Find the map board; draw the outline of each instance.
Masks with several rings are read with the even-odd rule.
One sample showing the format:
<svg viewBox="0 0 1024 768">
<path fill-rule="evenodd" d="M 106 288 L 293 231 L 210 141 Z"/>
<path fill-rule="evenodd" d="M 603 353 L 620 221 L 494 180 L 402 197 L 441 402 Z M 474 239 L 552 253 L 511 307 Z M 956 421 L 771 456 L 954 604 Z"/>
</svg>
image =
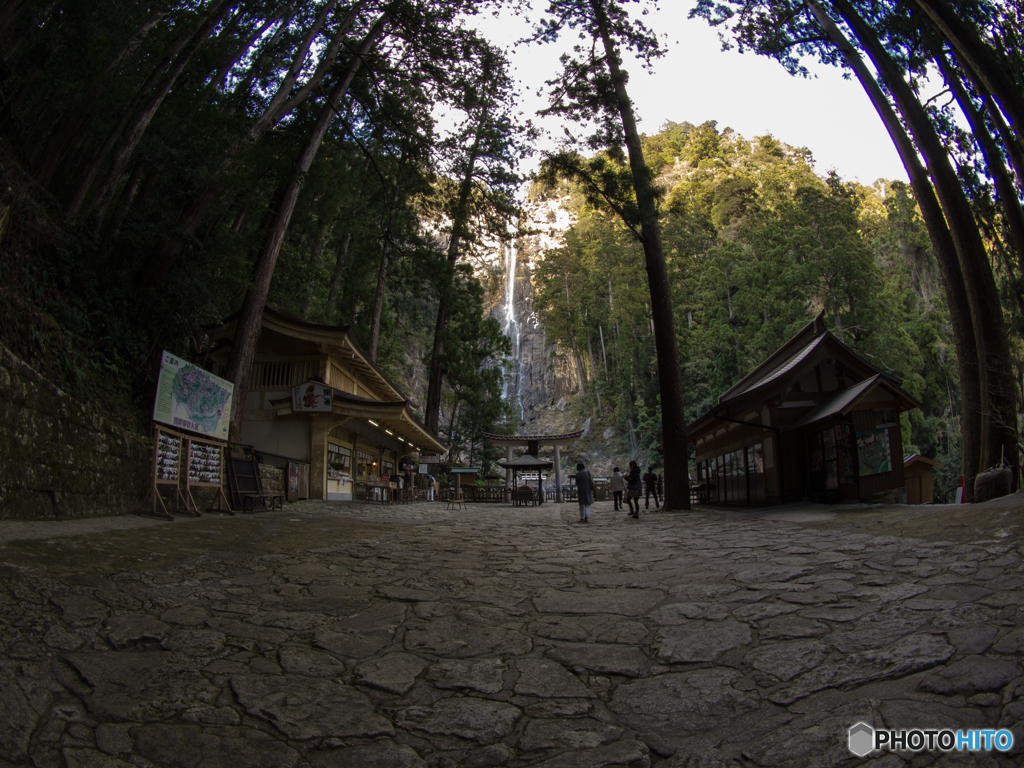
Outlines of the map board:
<svg viewBox="0 0 1024 768">
<path fill-rule="evenodd" d="M 233 384 L 164 351 L 161 360 L 161 367 L 154 404 L 153 421 L 203 434 L 217 440 L 227 441 L 233 390 Z"/>
</svg>

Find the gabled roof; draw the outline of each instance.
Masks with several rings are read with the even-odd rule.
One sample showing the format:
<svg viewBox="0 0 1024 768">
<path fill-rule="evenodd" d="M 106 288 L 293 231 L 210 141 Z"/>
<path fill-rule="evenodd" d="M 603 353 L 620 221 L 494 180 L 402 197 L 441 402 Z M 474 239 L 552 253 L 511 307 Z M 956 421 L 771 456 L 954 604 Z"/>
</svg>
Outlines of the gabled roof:
<svg viewBox="0 0 1024 768">
<path fill-rule="evenodd" d="M 885 378 L 890 384 L 898 388 L 900 383 L 896 378 L 884 372 L 863 358 L 839 339 L 830 333 L 825 326 L 822 312 L 758 366 L 732 387 L 719 396 L 718 401 L 720 405 L 739 399 L 780 379 L 826 345 L 836 346 L 870 371 Z"/>
<path fill-rule="evenodd" d="M 920 463 L 932 466 L 943 467 L 942 463 L 930 458 L 922 456 L 919 454 L 912 454 L 904 458 L 904 465 L 909 466 L 914 463 Z"/>
<path fill-rule="evenodd" d="M 488 442 L 517 445 L 527 445 L 531 442 L 536 442 L 541 445 L 565 444 L 579 439 L 583 434 L 583 429 L 570 433 L 546 435 L 500 435 L 483 432 L 482 435 Z"/>
<path fill-rule="evenodd" d="M 553 467 L 553 462 L 535 457 L 528 454 L 524 454 L 506 462 L 499 462 L 499 466 L 506 469 L 549 469 Z"/>
<path fill-rule="evenodd" d="M 777 383 L 827 348 L 840 353 L 849 360 L 854 360 L 869 376 L 856 385 L 832 397 L 817 406 L 797 424 L 805 425 L 834 414 L 847 412 L 878 386 L 883 386 L 912 407 L 921 406 L 901 389 L 899 380 L 870 363 L 827 330 L 822 312 L 737 383 L 720 395 L 716 405 L 688 425 L 687 432 L 692 435 L 701 431 L 716 420 L 734 421 L 723 414 L 730 413 L 729 406 Z"/>
<path fill-rule="evenodd" d="M 718 403 L 722 404 L 761 387 L 775 380 L 794 367 L 814 350 L 828 333 L 823 321 L 823 313 L 819 313 L 815 318 L 771 355 L 738 382 L 719 396 Z"/>
<path fill-rule="evenodd" d="M 876 375 L 857 384 L 837 394 L 820 404 L 797 421 L 791 428 L 796 429 L 830 417 L 845 415 L 870 394 L 879 387 L 887 390 L 897 399 L 902 399 L 911 403 L 913 408 L 921 406 L 901 389 L 892 384 L 881 374 Z"/>
<path fill-rule="evenodd" d="M 357 341 L 349 326 L 329 326 L 312 323 L 293 315 L 268 306 L 264 308 L 260 327 L 289 337 L 302 339 L 331 348 L 335 353 L 344 357 L 345 365 L 362 376 L 381 391 L 385 400 L 404 402 L 405 398 L 399 389 L 369 358 Z M 240 311 L 227 318 L 223 324 L 208 331 L 212 338 L 226 334 L 233 342 Z"/>
</svg>

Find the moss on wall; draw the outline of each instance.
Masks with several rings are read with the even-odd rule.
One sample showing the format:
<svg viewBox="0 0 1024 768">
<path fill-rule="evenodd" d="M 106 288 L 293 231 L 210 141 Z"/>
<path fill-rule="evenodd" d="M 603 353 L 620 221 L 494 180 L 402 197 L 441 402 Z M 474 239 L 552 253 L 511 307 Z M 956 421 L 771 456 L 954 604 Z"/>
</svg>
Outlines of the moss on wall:
<svg viewBox="0 0 1024 768">
<path fill-rule="evenodd" d="M 0 519 L 39 519 L 72 518 L 133 512 L 143 505 L 147 497 L 151 465 L 151 440 L 128 430 L 94 412 L 84 403 L 62 391 L 20 360 L 4 346 L 0 346 Z"/>
</svg>

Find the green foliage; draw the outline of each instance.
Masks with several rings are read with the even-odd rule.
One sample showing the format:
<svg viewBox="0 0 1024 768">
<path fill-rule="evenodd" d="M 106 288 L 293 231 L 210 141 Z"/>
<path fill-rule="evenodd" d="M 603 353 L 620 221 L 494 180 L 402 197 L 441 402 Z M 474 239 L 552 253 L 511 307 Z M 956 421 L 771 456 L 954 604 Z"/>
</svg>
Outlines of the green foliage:
<svg viewBox="0 0 1024 768">
<path fill-rule="evenodd" d="M 924 412 L 912 411 L 904 425 L 906 444 L 918 446 L 925 455 L 947 454 L 956 438 L 957 371 L 942 290 L 924 226 L 907 186 L 896 181 L 869 188 L 814 174 L 809 153 L 766 135 L 748 142 L 731 131 L 717 132 L 712 122 L 699 127 L 673 123 L 644 141 L 661 160 L 661 223 L 673 294 L 689 419 L 704 414 L 719 396 L 822 310 L 831 331 L 879 368 L 902 379 L 905 390 L 923 403 Z M 585 372 L 584 411 L 596 412 L 599 393 L 606 419 L 625 425 L 632 421 L 638 456 L 646 462 L 658 443 L 657 373 L 641 250 L 627 228 L 608 211 L 608 201 L 580 184 L 572 166 L 551 164 L 542 177 L 549 185 L 558 182 L 556 168 L 568 168 L 570 205 L 577 218 L 562 247 L 548 252 L 537 273 L 537 305 L 547 333 L 579 360 Z M 591 366 L 587 347 L 600 349 L 600 333 L 604 331 L 608 374 L 601 359 Z M 574 157 L 573 163 L 606 167 L 610 160 L 606 154 L 590 160 Z"/>
<path fill-rule="evenodd" d="M 327 325 L 351 325 L 358 339 L 368 345 L 382 259 L 387 260 L 377 364 L 416 400 L 422 402 L 421 350 L 441 296 L 453 292 L 467 311 L 481 306 L 473 278 L 449 269 L 442 246 L 421 224 L 446 210 L 441 203 L 460 169 L 450 158 L 461 147 L 458 135 L 447 140 L 434 129 L 435 110 L 473 115 L 501 89 L 511 89 L 504 56 L 465 23 L 486 4 L 416 0 L 361 4 L 273 0 L 239 3 L 187 0 L 128 3 L 69 0 L 59 3 L 12 3 L 0 20 L 0 38 L 12 76 L 4 83 L 0 145 L 5 193 L 0 202 L 0 275 L 4 284 L 2 340 L 70 391 L 120 393 L 143 423 L 148 412 L 161 348 L 200 362 L 207 344 L 202 331 L 236 312 L 253 279 L 253 265 L 308 135 L 349 58 L 384 8 L 388 21 L 383 42 L 366 55 L 303 182 L 276 264 L 267 301 L 281 310 Z M 514 215 L 508 190 L 518 181 L 512 167 L 529 139 L 508 109 L 497 110 L 480 139 L 480 160 L 472 194 L 506 203 L 492 208 L 495 220 Z M 502 422 L 492 403 L 501 344 L 491 326 L 461 317 L 451 339 L 460 361 L 491 370 L 474 378 L 461 369 L 451 377 L 477 422 Z M 208 17 L 214 21 L 210 33 L 190 49 L 185 45 Z M 161 79 L 185 50 L 180 76 L 165 88 Z M 128 130 L 152 103 L 158 108 L 141 131 Z M 86 189 L 78 215 L 68 214 L 77 190 Z M 271 110 L 277 95 L 288 97 L 280 111 Z M 113 159 L 120 150 L 129 150 L 122 168 Z"/>
</svg>

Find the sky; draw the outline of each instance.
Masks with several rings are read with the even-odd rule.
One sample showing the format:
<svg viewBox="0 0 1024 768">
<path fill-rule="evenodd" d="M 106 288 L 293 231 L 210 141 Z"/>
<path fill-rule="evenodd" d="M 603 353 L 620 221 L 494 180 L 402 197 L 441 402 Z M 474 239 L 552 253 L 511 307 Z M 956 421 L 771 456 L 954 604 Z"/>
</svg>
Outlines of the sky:
<svg viewBox="0 0 1024 768">
<path fill-rule="evenodd" d="M 692 3 L 667 0 L 664 7 L 647 18 L 650 26 L 664 36 L 668 53 L 655 63 L 655 72 L 649 75 L 637 65 L 627 66 L 630 76 L 628 88 L 642 133 L 655 134 L 666 121 L 700 123 L 713 119 L 721 130 L 729 127 L 747 138 L 768 133 L 791 146 L 811 149 L 819 175 L 834 169 L 843 179 L 869 185 L 879 178 L 906 180 L 906 175 L 891 141 L 857 80 L 844 80 L 838 68 L 814 67 L 811 79 L 790 76 L 777 62 L 749 53 L 722 51 L 718 32 L 701 19 L 686 19 Z M 516 77 L 522 82 L 523 112 L 557 135 L 562 132 L 557 122 L 538 122 L 533 114 L 547 103 L 535 93 L 559 68 L 558 57 L 562 51 L 557 45 L 513 45 L 530 31 L 524 21 L 507 13 L 496 19 L 481 13 L 473 22 L 486 37 L 509 50 Z M 574 42 L 574 38 L 565 40 L 566 48 Z"/>
</svg>

